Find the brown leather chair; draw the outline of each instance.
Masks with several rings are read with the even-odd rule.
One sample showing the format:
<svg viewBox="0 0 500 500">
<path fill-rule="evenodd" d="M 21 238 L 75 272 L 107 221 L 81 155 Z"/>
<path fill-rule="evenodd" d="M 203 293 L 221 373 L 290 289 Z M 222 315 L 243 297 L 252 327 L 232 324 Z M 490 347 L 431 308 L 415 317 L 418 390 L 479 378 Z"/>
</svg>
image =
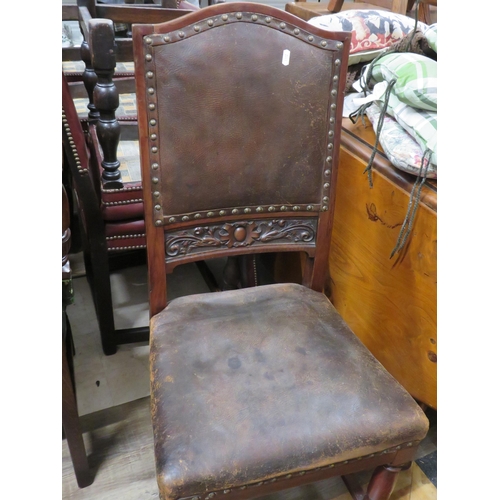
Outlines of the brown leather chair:
<svg viewBox="0 0 500 500">
<path fill-rule="evenodd" d="M 209 7 L 162 25 L 133 25 L 133 31 L 150 294 L 150 336 L 151 404 L 158 486 L 162 500 L 248 499 L 337 475 L 344 476 L 355 499 L 388 500 L 397 472 L 410 464 L 429 424 L 421 408 L 358 340 L 322 292 L 326 278 L 338 164 L 342 108 L 351 33 L 325 32 L 283 11 L 255 3 L 230 3 Z M 183 297 L 167 303 L 167 277 L 177 265 L 218 256 L 298 251 L 304 254 L 303 284 L 282 283 Z M 348 474 L 363 470 L 375 470 L 365 497 L 352 483 Z"/>
</svg>

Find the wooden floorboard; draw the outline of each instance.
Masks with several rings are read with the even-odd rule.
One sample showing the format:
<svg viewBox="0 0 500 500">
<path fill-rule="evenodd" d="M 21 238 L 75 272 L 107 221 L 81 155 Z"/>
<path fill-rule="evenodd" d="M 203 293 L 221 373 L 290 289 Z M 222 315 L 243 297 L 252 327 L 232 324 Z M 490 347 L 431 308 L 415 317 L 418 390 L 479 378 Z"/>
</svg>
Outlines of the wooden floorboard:
<svg viewBox="0 0 500 500">
<path fill-rule="evenodd" d="M 62 440 L 62 500 L 146 500 L 159 498 L 155 475 L 152 432 L 148 397 L 80 417 L 91 469 L 95 476 L 93 484 L 83 489 L 78 488 L 75 478 L 66 440 Z M 351 500 L 346 488 L 340 478 L 333 478 L 328 480 L 270 495 L 260 498 L 260 500 Z M 438 491 L 417 465 L 413 464 L 411 469 L 400 474 L 391 500 L 436 500 Z M 423 444 L 419 455 L 430 453 L 436 450 L 433 441 L 432 428 L 429 437 Z M 366 485 L 369 478 L 369 473 L 358 475 L 360 483 Z"/>
</svg>

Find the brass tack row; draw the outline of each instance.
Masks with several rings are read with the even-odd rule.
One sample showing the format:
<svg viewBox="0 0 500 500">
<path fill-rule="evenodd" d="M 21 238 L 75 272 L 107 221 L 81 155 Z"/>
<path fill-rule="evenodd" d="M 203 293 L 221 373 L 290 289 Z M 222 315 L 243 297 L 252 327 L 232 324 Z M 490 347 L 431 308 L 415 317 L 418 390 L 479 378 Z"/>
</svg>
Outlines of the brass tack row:
<svg viewBox="0 0 500 500">
<path fill-rule="evenodd" d="M 128 250 L 145 249 L 146 247 L 146 245 L 139 245 L 135 246 L 122 246 L 114 248 L 108 248 L 108 251 L 117 251 Z"/>
<path fill-rule="evenodd" d="M 136 238 L 145 237 L 145 234 L 144 234 L 140 233 L 142 234 L 123 235 L 112 236 L 108 236 L 107 235 L 106 240 L 115 240 L 132 238 Z"/>
<path fill-rule="evenodd" d="M 217 216 L 224 216 L 229 214 L 236 215 L 243 213 L 248 214 L 254 211 L 257 213 L 273 212 L 279 211 L 283 212 L 288 211 L 313 211 L 316 207 L 313 205 L 299 206 L 300 205 L 286 206 L 284 205 L 279 207 L 272 205 L 267 207 L 259 206 L 255 208 L 246 207 L 246 208 L 223 209 L 218 211 L 210 211 L 201 213 L 179 215 L 178 217 L 172 216 L 166 219 L 167 223 L 173 223 L 178 222 L 179 218 L 182 222 L 186 222 L 192 219 L 211 218 Z M 158 178 L 154 177 L 152 181 L 155 184 L 159 182 Z M 154 197 L 159 197 L 159 192 L 153 192 Z"/>
<path fill-rule="evenodd" d="M 405 445 L 398 446 L 365 456 L 347 460 L 340 462 L 331 464 L 313 469 L 290 473 L 280 477 L 271 479 L 257 483 L 238 487 L 225 489 L 217 492 L 211 492 L 203 496 L 197 495 L 190 497 L 184 497 L 177 500 L 210 500 L 220 493 L 227 494 L 236 489 L 244 490 L 248 487 L 252 488 L 259 487 L 266 484 L 273 483 L 279 480 L 289 479 L 296 476 L 302 476 L 308 473 L 314 472 L 318 472 L 322 470 L 333 468 L 340 465 L 344 465 L 365 459 L 369 459 L 378 456 L 398 451 L 404 447 L 418 446 L 419 442 L 410 442 Z"/>
<path fill-rule="evenodd" d="M 162 35 L 161 37 L 158 35 L 147 36 L 144 38 L 144 42 L 149 45 L 159 42 L 169 43 L 175 40 L 173 32 L 168 35 Z M 251 22 L 263 21 L 268 25 L 277 20 L 269 16 L 263 17 L 253 13 L 250 17 Z M 295 27 L 292 34 L 298 36 L 302 33 L 307 36 L 307 40 L 310 42 L 315 42 L 315 37 Z M 194 34 L 202 32 L 203 26 L 199 24 L 195 24 L 195 25 L 187 27 L 188 30 L 192 29 Z M 174 34 L 181 40 L 193 34 L 187 33 L 181 30 Z M 215 17 L 206 21 L 208 28 L 211 28 L 215 26 L 219 18 Z M 327 48 L 329 44 L 327 40 L 319 40 L 315 43 L 322 48 Z M 241 21 L 244 17 L 242 12 L 237 12 L 234 16 L 237 21 Z M 220 18 L 223 23 L 230 21 L 228 14 L 223 14 Z M 287 24 L 284 22 L 279 22 L 278 27 L 283 30 L 287 29 Z M 343 43 L 338 41 L 335 47 L 338 50 L 342 49 Z M 152 60 L 152 55 L 147 53 L 146 58 L 148 62 Z M 340 60 L 336 60 L 336 65 L 340 64 Z"/>
<path fill-rule="evenodd" d="M 133 199 L 131 200 L 126 200 L 109 202 L 103 201 L 103 205 L 108 206 L 115 206 L 126 205 L 130 204 L 143 202 L 143 199 Z"/>
<path fill-rule="evenodd" d="M 74 159 L 77 166 L 78 172 L 83 175 L 88 173 L 88 169 L 83 167 L 82 167 L 80 159 L 77 150 L 68 122 L 64 109 L 62 107 L 62 121 L 68 140 L 72 153 Z"/>
</svg>

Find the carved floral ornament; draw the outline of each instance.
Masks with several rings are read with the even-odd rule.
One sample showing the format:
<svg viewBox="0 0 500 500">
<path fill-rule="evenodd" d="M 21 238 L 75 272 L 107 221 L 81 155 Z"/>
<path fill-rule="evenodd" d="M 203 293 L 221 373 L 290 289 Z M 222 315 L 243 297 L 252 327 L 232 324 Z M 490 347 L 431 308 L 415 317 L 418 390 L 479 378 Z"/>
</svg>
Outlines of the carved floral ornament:
<svg viewBox="0 0 500 500">
<path fill-rule="evenodd" d="M 199 226 L 191 229 L 183 230 L 166 234 L 166 253 L 168 257 L 177 257 L 199 252 L 209 247 L 214 248 L 232 248 L 245 247 L 256 244 L 260 245 L 279 240 L 291 241 L 297 243 L 314 243 L 316 235 L 316 220 L 296 220 L 274 219 L 262 221 L 246 221 L 216 225 Z"/>
</svg>

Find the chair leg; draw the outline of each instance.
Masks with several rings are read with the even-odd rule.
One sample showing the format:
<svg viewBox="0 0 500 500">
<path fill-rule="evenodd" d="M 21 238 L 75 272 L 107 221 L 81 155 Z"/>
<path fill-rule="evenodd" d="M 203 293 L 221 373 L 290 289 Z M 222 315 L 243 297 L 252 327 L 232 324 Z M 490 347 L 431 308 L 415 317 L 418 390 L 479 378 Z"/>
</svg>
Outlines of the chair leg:
<svg viewBox="0 0 500 500">
<path fill-rule="evenodd" d="M 90 470 L 80 425 L 72 379 L 67 357 L 67 349 L 65 339 L 63 339 L 62 352 L 62 422 L 64 431 L 67 441 L 78 485 L 82 488 L 92 484 L 93 480 Z"/>
<path fill-rule="evenodd" d="M 105 355 L 114 355 L 117 351 L 117 344 L 115 340 L 115 329 L 111 288 L 110 274 L 108 258 L 107 254 L 102 255 L 98 255 L 96 250 L 93 256 L 91 249 L 85 255 L 85 261 L 88 279 L 91 290 L 95 308 L 101 339 L 102 348 Z"/>
<path fill-rule="evenodd" d="M 365 500 L 388 500 L 394 488 L 398 473 L 403 470 L 407 470 L 411 465 L 411 461 L 410 463 L 396 467 L 385 465 L 387 466 L 381 466 L 376 468 L 372 476 L 367 489 Z"/>
</svg>

